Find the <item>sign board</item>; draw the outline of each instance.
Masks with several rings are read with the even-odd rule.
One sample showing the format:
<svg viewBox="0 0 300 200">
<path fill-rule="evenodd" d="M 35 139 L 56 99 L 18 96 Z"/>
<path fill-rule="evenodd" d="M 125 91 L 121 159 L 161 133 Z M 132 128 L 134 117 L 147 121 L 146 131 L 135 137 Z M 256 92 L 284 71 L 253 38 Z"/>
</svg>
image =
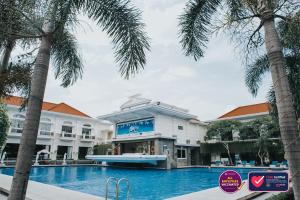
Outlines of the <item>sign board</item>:
<svg viewBox="0 0 300 200">
<path fill-rule="evenodd" d="M 117 135 L 137 134 L 142 134 L 146 132 L 149 132 L 154 131 L 154 118 L 146 118 L 148 119 L 144 119 L 132 121 L 120 123 L 119 122 L 116 126 L 116 131 Z"/>
<path fill-rule="evenodd" d="M 273 171 L 269 172 L 250 172 L 248 175 L 248 186 L 250 191 L 265 192 L 271 192 L 276 191 L 281 192 L 288 191 L 289 187 L 288 173 L 286 172 L 280 172 Z"/>
</svg>

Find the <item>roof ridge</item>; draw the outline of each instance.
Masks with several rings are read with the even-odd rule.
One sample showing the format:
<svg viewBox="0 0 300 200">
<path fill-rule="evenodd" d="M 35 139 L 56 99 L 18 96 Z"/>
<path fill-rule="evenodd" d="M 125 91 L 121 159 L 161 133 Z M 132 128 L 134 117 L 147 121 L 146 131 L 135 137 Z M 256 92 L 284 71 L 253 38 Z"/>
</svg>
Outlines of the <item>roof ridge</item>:
<svg viewBox="0 0 300 200">
<path fill-rule="evenodd" d="M 92 118 L 90 116 L 71 106 L 66 103 L 63 102 L 59 103 L 54 103 L 46 101 L 43 101 L 42 104 L 42 110 L 46 111 L 62 113 L 72 115 L 86 117 Z M 10 95 L 4 98 L 6 104 L 18 106 L 22 105 L 21 104 L 21 102 L 25 100 L 25 98 L 18 96 L 12 95 Z M 63 106 L 61 109 L 59 107 L 63 105 L 65 106 L 65 110 Z M 56 109 L 57 107 L 57 111 Z"/>
<path fill-rule="evenodd" d="M 228 112 L 227 112 L 219 117 L 218 118 L 218 119 L 222 118 L 227 115 L 241 108 L 249 107 L 254 106 L 265 104 L 270 104 L 267 102 L 263 102 L 261 103 L 251 104 L 237 107 L 232 110 Z"/>
<path fill-rule="evenodd" d="M 90 116 L 84 113 L 70 105 L 64 102 L 60 102 L 62 103 L 59 103 L 55 106 L 48 111 L 50 111 L 54 109 L 59 107 L 61 105 L 65 105 L 74 110 L 88 117 L 90 117 Z"/>
<path fill-rule="evenodd" d="M 237 107 L 238 108 L 250 106 L 253 106 L 263 104 L 268 104 L 268 102 L 261 102 L 263 103 L 258 103 L 246 105 Z"/>
</svg>

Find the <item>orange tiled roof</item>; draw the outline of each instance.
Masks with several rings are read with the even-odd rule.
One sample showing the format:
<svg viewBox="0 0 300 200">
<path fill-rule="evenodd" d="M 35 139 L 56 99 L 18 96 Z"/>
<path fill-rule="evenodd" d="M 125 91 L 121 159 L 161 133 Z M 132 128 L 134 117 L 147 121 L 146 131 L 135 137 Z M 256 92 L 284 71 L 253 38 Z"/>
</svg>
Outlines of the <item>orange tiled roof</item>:
<svg viewBox="0 0 300 200">
<path fill-rule="evenodd" d="M 61 103 L 57 104 L 48 102 L 43 102 L 42 109 L 43 110 L 54 112 L 62 113 L 67 114 L 74 115 L 78 116 L 89 117 L 89 116 L 82 112 L 64 103 Z M 24 99 L 22 97 L 12 96 L 11 96 L 4 99 L 4 103 L 10 105 L 21 106 Z"/>
<path fill-rule="evenodd" d="M 232 117 L 240 116 L 245 115 L 261 113 L 265 112 L 269 112 L 269 103 L 261 103 L 257 104 L 249 105 L 239 107 L 219 117 L 218 119 Z"/>
</svg>

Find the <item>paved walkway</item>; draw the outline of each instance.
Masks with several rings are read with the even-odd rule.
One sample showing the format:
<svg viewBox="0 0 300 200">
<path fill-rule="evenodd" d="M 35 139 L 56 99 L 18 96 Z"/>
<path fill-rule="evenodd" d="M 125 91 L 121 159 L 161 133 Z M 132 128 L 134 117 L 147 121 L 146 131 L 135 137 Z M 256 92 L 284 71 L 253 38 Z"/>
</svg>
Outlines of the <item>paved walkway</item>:
<svg viewBox="0 0 300 200">
<path fill-rule="evenodd" d="M 37 182 L 33 181 L 29 181 L 26 198 L 33 200 L 55 200 L 53 199 L 62 200 L 71 200 L 69 199 L 76 200 L 104 200 L 104 198 L 99 197 L 92 195 L 79 192 L 66 189 L 50 185 Z M 12 176 L 11 176 L 0 174 L 0 190 L 7 192 L 11 189 L 10 188 L 12 180 Z M 5 200 L 5 197 L 4 197 L 0 195 L 0 200 Z"/>
<path fill-rule="evenodd" d="M 231 194 L 226 193 L 222 191 L 219 187 L 216 187 L 204 190 L 197 192 L 192 193 L 180 196 L 167 199 L 168 200 L 198 200 L 202 199 L 209 200 L 223 200 L 221 199 L 228 200 L 236 200 L 240 198 L 244 197 L 254 192 L 250 192 L 247 187 L 247 183 L 245 180 L 245 183 L 241 190 L 238 191 L 238 192 Z"/>
</svg>

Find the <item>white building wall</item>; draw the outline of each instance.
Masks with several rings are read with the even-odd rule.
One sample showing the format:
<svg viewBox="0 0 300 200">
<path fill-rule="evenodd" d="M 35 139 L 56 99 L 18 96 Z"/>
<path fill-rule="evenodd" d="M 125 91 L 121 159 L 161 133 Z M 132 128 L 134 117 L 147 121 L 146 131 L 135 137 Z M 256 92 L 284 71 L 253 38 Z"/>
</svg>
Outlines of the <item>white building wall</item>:
<svg viewBox="0 0 300 200">
<path fill-rule="evenodd" d="M 203 141 L 206 133 L 206 127 L 199 124 L 192 123 L 187 120 L 182 119 L 170 116 L 162 115 L 156 115 L 155 118 L 155 132 L 160 133 L 163 135 L 161 136 L 170 137 L 177 137 L 177 143 L 180 144 L 187 144 L 187 140 L 190 140 L 190 144 L 197 144 L 197 141 Z M 183 130 L 178 129 L 178 126 L 182 126 Z"/>
<path fill-rule="evenodd" d="M 79 147 L 93 147 L 95 144 L 106 143 L 106 133 L 111 130 L 111 124 L 101 122 L 101 121 L 96 119 L 71 115 L 60 113 L 46 111 L 42 111 L 41 118 L 47 118 L 51 120 L 51 132 L 53 132 L 53 136 L 49 137 L 45 137 L 38 135 L 37 141 L 36 145 L 49 145 L 51 154 L 50 157 L 51 159 L 55 160 L 56 158 L 58 146 L 68 146 L 72 150 L 71 154 L 73 159 L 78 159 L 78 155 Z M 65 120 L 71 122 L 73 126 L 72 133 L 77 135 L 75 138 L 62 138 L 60 135 L 62 131 L 62 126 Z M 91 132 L 91 136 L 95 136 L 95 139 L 84 140 L 81 138 L 82 134 L 82 129 L 84 124 L 90 124 L 92 128 Z M 8 145 L 9 143 L 18 144 L 20 143 L 21 134 L 11 134 L 11 126 L 6 142 Z M 19 107 L 15 106 L 8 105 L 8 114 L 11 120 L 15 114 L 27 115 L 25 111 L 19 111 Z"/>
</svg>

